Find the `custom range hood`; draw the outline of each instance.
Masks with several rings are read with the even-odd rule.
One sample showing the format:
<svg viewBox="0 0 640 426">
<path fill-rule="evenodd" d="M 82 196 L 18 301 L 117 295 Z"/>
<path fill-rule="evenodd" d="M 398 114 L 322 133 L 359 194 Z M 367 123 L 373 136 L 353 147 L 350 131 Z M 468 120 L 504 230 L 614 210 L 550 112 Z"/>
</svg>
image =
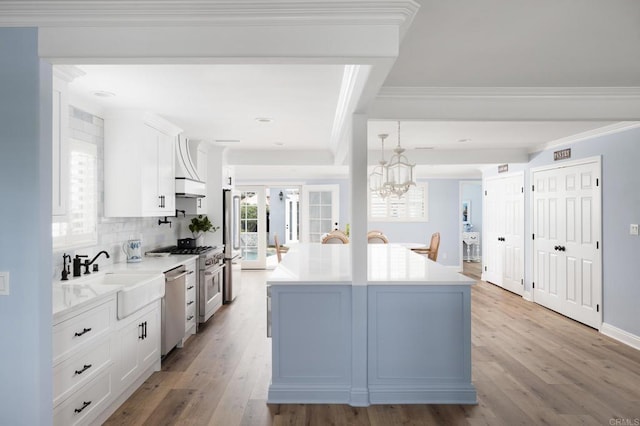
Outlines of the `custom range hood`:
<svg viewBox="0 0 640 426">
<path fill-rule="evenodd" d="M 176 177 L 175 185 L 176 197 L 189 198 L 201 198 L 206 196 L 206 185 L 199 176 L 198 171 L 191 154 L 191 149 L 197 149 L 197 144 L 192 143 L 186 138 L 179 135 L 177 139 L 176 160 Z"/>
</svg>

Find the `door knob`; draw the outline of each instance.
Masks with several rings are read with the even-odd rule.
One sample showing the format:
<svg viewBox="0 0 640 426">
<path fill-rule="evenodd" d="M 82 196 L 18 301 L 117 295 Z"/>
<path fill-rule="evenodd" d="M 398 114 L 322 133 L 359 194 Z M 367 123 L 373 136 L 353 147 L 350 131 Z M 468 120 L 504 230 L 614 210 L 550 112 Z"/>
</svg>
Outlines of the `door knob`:
<svg viewBox="0 0 640 426">
<path fill-rule="evenodd" d="M 555 245 L 557 246 L 554 246 L 554 250 L 557 251 L 559 250 L 559 246 Z"/>
</svg>

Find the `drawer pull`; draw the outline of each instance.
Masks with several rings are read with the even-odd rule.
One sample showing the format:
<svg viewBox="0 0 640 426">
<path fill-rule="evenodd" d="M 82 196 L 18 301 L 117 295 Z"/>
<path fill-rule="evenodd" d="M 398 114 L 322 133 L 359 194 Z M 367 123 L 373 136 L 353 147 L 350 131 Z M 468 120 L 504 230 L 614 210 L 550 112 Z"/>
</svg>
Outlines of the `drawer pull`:
<svg viewBox="0 0 640 426">
<path fill-rule="evenodd" d="M 194 302 L 195 301 L 190 301 L 185 305 L 189 306 L 193 304 Z"/>
<path fill-rule="evenodd" d="M 76 370 L 75 373 L 76 375 L 80 375 L 81 374 L 88 369 L 92 367 L 92 364 L 85 364 L 81 370 Z"/>
<path fill-rule="evenodd" d="M 194 288 L 193 284 L 192 286 L 187 287 L 187 290 L 190 290 Z"/>
<path fill-rule="evenodd" d="M 193 319 L 194 317 L 195 316 L 191 315 L 187 317 L 187 321 L 189 321 Z"/>
<path fill-rule="evenodd" d="M 91 401 L 84 401 L 82 407 L 78 409 L 77 407 L 74 411 L 76 414 L 81 412 L 86 408 L 93 402 Z"/>
<path fill-rule="evenodd" d="M 92 328 L 83 328 L 83 331 L 81 332 L 76 332 L 75 335 L 77 337 L 79 337 L 83 335 L 92 330 Z"/>
</svg>

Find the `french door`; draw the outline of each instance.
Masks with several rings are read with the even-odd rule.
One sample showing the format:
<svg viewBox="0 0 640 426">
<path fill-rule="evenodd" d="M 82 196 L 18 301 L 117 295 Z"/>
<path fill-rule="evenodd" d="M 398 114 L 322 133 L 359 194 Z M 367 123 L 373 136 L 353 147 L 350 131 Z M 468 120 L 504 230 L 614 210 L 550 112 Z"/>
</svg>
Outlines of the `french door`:
<svg viewBox="0 0 640 426">
<path fill-rule="evenodd" d="M 594 158 L 579 162 L 574 162 L 551 168 L 537 169 L 532 170 L 533 197 L 533 269 L 534 275 L 533 298 L 535 302 L 592 327 L 599 328 L 602 322 L 601 301 L 602 297 L 601 258 L 600 246 L 601 236 L 601 209 L 600 158 Z"/>
<path fill-rule="evenodd" d="M 266 191 L 264 186 L 240 186 L 236 188 L 240 193 L 240 235 L 242 258 L 242 269 L 264 269 L 266 266 L 266 239 L 267 235 L 266 230 Z"/>
<path fill-rule="evenodd" d="M 302 207 L 301 241 L 306 242 L 321 242 L 322 235 L 336 229 L 344 229 L 339 222 L 339 185 L 305 185 L 302 189 Z"/>
<path fill-rule="evenodd" d="M 492 178 L 485 181 L 485 189 L 483 220 L 484 243 L 483 248 L 483 280 L 491 282 L 519 295 L 523 295 L 524 277 L 523 267 L 524 258 L 524 175 L 520 173 L 504 177 Z"/>
</svg>

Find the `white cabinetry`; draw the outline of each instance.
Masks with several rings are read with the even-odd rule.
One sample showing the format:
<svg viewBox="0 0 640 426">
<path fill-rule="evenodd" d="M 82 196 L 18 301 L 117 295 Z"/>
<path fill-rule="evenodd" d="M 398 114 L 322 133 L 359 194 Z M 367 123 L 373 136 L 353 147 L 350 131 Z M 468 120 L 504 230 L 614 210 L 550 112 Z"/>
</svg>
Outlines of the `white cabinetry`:
<svg viewBox="0 0 640 426">
<path fill-rule="evenodd" d="M 160 339 L 161 335 L 160 324 L 160 299 L 128 317 L 118 322 L 117 329 L 117 346 L 118 350 L 115 388 L 117 394 L 126 390 L 131 385 L 146 371 L 155 364 L 158 371 L 160 364 Z"/>
<path fill-rule="evenodd" d="M 116 319 L 116 299 L 114 295 L 108 298 L 79 311 L 72 313 L 53 325 L 53 385 L 54 425 L 89 424 L 106 408 L 113 394 L 112 373 L 114 360 L 112 332 Z"/>
<path fill-rule="evenodd" d="M 185 266 L 187 271 L 185 291 L 186 314 L 185 323 L 185 339 L 184 337 L 183 342 L 191 335 L 196 333 L 196 313 L 197 299 L 196 301 L 197 277 L 198 271 L 196 265 L 196 259 L 186 263 Z"/>
<path fill-rule="evenodd" d="M 126 111 L 108 114 L 105 118 L 105 217 L 142 217 L 175 215 L 175 138 L 182 130 L 161 118 L 148 113 Z"/>
</svg>

